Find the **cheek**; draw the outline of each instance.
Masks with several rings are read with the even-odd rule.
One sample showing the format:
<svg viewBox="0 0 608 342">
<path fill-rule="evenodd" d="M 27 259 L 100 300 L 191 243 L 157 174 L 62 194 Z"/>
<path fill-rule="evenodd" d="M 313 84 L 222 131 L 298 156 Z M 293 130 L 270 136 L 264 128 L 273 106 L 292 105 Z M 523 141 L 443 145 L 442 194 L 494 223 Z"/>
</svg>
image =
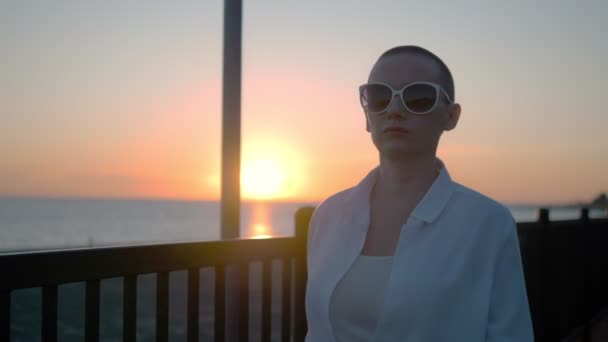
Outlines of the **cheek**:
<svg viewBox="0 0 608 342">
<path fill-rule="evenodd" d="M 370 123 L 370 133 L 371 139 L 375 146 L 378 147 L 380 143 L 381 145 L 382 133 L 380 129 L 377 124 L 372 123 L 371 125 Z"/>
<path fill-rule="evenodd" d="M 366 122 L 366 128 L 373 136 L 379 128 L 379 124 L 378 119 L 370 118 L 367 117 L 365 118 Z"/>
<path fill-rule="evenodd" d="M 425 137 L 434 138 L 440 134 L 443 130 L 443 125 L 442 120 L 438 117 L 418 117 L 417 120 L 412 120 L 411 124 L 413 129 L 418 132 Z"/>
<path fill-rule="evenodd" d="M 381 137 L 380 138 L 380 133 L 372 126 L 370 133 L 371 137 L 372 140 L 375 145 L 378 145 L 379 142 Z"/>
</svg>

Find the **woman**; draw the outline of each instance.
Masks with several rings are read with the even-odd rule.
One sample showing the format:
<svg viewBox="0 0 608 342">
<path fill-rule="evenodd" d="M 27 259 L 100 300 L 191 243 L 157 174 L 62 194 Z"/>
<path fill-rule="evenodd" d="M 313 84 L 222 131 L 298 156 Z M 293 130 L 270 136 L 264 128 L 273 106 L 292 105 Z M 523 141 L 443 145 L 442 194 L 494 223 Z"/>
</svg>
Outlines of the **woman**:
<svg viewBox="0 0 608 342">
<path fill-rule="evenodd" d="M 306 297 L 308 328 L 307 341 L 468 341 L 533 341 L 533 335 L 515 223 L 508 209 L 490 198 L 452 181 L 445 164 L 435 155 L 441 134 L 456 127 L 461 112 L 460 105 L 454 102 L 454 83 L 448 67 L 433 53 L 417 46 L 401 46 L 389 50 L 380 56 L 370 73 L 368 82 L 360 87 L 360 99 L 365 115 L 366 127 L 379 153 L 380 164 L 356 186 L 331 196 L 318 207 L 311 220 L 308 242 L 308 279 Z"/>
</svg>

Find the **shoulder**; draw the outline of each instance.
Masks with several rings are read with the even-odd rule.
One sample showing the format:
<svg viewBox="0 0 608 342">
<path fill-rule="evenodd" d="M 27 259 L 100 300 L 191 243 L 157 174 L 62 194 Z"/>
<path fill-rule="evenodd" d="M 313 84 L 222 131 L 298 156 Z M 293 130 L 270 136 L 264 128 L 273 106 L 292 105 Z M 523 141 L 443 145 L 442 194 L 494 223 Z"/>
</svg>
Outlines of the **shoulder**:
<svg viewBox="0 0 608 342">
<path fill-rule="evenodd" d="M 322 201 L 315 209 L 312 215 L 309 227 L 308 237 L 309 247 L 314 244 L 315 238 L 320 230 L 323 230 L 319 227 L 328 227 L 341 216 L 341 214 L 345 209 L 349 200 L 353 195 L 355 187 L 351 187 L 342 191 L 338 192 Z"/>
<path fill-rule="evenodd" d="M 470 227 L 475 226 L 480 228 L 483 235 L 490 234 L 497 237 L 501 240 L 507 238 L 511 235 L 516 233 L 516 224 L 510 209 L 505 205 L 477 191 L 458 183 L 454 183 L 454 190 L 449 204 L 451 215 L 458 217 Z"/>
<path fill-rule="evenodd" d="M 351 196 L 354 189 L 354 187 L 352 187 L 341 191 L 327 198 L 320 203 L 317 207 L 315 211 L 315 215 L 319 216 L 323 216 L 334 212 L 344 207 L 345 204 Z"/>
<path fill-rule="evenodd" d="M 451 204 L 460 207 L 460 209 L 465 209 L 474 216 L 478 216 L 482 218 L 490 218 L 508 220 L 512 220 L 512 215 L 508 207 L 484 194 L 458 183 L 454 182 L 454 189 Z"/>
<path fill-rule="evenodd" d="M 442 219 L 440 224 L 450 227 L 449 231 L 453 231 L 457 238 L 462 238 L 471 243 L 471 250 L 474 250 L 477 257 L 492 260 L 505 245 L 516 244 L 518 240 L 517 225 L 509 208 L 498 201 L 482 193 L 458 183 L 454 183 L 453 191 L 446 212 Z"/>
<path fill-rule="evenodd" d="M 320 203 L 316 208 L 313 214 L 311 221 L 310 229 L 311 231 L 315 229 L 315 226 L 322 222 L 325 223 L 333 218 L 337 216 L 336 213 L 340 212 L 344 209 L 346 204 L 351 196 L 354 189 L 354 187 L 352 187 L 341 191 L 327 198 Z"/>
</svg>

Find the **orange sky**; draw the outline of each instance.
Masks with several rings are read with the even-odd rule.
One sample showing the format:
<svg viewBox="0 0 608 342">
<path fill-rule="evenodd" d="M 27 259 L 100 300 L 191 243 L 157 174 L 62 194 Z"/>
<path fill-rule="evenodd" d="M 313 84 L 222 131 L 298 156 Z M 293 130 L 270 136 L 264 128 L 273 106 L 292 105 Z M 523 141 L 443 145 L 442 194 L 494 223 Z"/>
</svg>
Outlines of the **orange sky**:
<svg viewBox="0 0 608 342">
<path fill-rule="evenodd" d="M 452 69 L 456 83 L 456 99 L 464 108 L 458 128 L 443 135 L 438 154 L 444 160 L 454 180 L 508 203 L 562 203 L 590 200 L 599 193 L 608 191 L 608 166 L 604 94 L 608 54 L 604 40 L 606 7 L 563 6 L 550 13 L 522 2 L 513 8 L 464 6 L 446 9 L 432 4 L 417 4 L 419 16 L 403 20 L 380 20 L 399 13 L 412 13 L 411 8 L 391 2 L 391 6 L 354 4 L 346 11 L 338 6 L 313 1 L 287 7 L 280 2 L 265 1 L 244 4 L 242 130 L 245 197 L 315 202 L 358 182 L 377 162 L 377 155 L 366 130 L 357 97 L 357 87 L 365 81 L 370 67 L 383 50 L 398 44 L 419 44 L 439 54 Z M 221 108 L 221 1 L 141 8 L 126 4 L 119 12 L 105 4 L 74 4 L 68 8 L 42 5 L 35 11 L 19 5 L 0 14 L 0 48 L 5 60 L 0 66 L 2 115 L 0 135 L 0 196 L 157 197 L 219 199 Z M 430 25 L 432 12 L 451 28 L 449 33 Z"/>
</svg>

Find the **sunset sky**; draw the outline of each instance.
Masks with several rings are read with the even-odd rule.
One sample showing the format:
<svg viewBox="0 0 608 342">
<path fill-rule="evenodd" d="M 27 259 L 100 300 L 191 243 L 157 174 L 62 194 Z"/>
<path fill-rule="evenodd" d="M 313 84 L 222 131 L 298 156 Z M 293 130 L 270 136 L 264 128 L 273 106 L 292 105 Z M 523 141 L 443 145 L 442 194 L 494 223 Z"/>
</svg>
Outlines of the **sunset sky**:
<svg viewBox="0 0 608 342">
<path fill-rule="evenodd" d="M 314 202 L 357 183 L 379 160 L 366 130 L 356 88 L 366 81 L 371 66 L 383 51 L 396 45 L 415 44 L 429 49 L 445 60 L 455 77 L 456 99 L 464 108 L 457 129 L 443 135 L 438 153 L 455 180 L 506 203 L 560 203 L 588 201 L 601 192 L 608 192 L 608 39 L 608 1 L 437 1 L 433 2 L 385 1 L 243 1 L 243 82 L 242 87 L 243 197 Z M 47 196 L 218 199 L 220 186 L 222 34 L 223 0 L 177 1 L 16 1 L 0 1 L 0 196 Z"/>
</svg>

